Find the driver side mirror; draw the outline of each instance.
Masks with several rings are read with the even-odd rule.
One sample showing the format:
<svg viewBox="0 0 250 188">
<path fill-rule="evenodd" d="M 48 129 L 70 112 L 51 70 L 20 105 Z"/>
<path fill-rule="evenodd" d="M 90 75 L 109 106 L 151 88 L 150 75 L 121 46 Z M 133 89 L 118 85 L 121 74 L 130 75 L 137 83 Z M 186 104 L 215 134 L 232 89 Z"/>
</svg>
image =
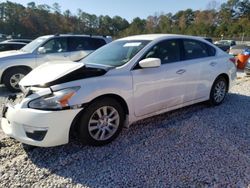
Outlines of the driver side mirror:
<svg viewBox="0 0 250 188">
<path fill-rule="evenodd" d="M 153 68 L 160 67 L 161 65 L 161 60 L 158 58 L 148 58 L 141 60 L 139 63 L 140 67 L 143 68 Z"/>
<path fill-rule="evenodd" d="M 38 49 L 38 53 L 41 54 L 45 54 L 46 53 L 46 49 L 43 47 L 39 47 Z"/>
</svg>

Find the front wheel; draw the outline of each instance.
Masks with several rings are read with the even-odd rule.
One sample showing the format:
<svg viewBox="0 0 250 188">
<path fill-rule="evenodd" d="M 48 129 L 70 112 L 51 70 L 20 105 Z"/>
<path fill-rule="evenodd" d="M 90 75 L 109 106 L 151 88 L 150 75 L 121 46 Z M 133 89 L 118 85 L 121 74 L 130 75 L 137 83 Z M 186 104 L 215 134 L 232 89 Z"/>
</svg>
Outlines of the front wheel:
<svg viewBox="0 0 250 188">
<path fill-rule="evenodd" d="M 79 133 L 80 140 L 84 143 L 89 145 L 98 146 L 107 144 L 114 140 L 118 136 L 121 131 L 124 121 L 125 114 L 123 109 L 121 105 L 115 100 L 111 98 L 104 98 L 94 102 L 87 107 L 84 111 L 82 116 L 80 120 Z"/>
<path fill-rule="evenodd" d="M 215 81 L 212 87 L 210 94 L 210 100 L 209 100 L 212 105 L 218 105 L 222 103 L 227 93 L 228 89 L 228 84 L 225 78 L 223 77 L 218 77 Z"/>
</svg>

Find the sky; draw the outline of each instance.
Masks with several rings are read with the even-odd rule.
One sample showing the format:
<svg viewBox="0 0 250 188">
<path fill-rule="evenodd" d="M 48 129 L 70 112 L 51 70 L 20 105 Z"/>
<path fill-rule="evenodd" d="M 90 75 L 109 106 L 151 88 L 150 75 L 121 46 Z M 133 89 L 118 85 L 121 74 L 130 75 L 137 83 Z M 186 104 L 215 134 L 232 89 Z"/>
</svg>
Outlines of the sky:
<svg viewBox="0 0 250 188">
<path fill-rule="evenodd" d="M 207 9 L 209 3 L 215 0 L 60 0 L 55 1 L 51 0 L 9 0 L 13 2 L 19 3 L 25 6 L 32 1 L 36 3 L 36 5 L 43 4 L 51 5 L 56 2 L 61 6 L 62 11 L 69 9 L 74 15 L 77 11 L 77 9 L 81 9 L 82 11 L 90 14 L 94 14 L 98 16 L 101 15 L 108 15 L 111 17 L 118 15 L 126 19 L 130 22 L 136 17 L 146 18 L 150 15 L 155 15 L 155 13 L 161 14 L 162 13 L 175 13 L 181 10 L 185 10 L 189 8 L 196 10 L 202 10 Z M 222 3 L 227 2 L 227 0 L 216 0 L 219 5 Z"/>
</svg>

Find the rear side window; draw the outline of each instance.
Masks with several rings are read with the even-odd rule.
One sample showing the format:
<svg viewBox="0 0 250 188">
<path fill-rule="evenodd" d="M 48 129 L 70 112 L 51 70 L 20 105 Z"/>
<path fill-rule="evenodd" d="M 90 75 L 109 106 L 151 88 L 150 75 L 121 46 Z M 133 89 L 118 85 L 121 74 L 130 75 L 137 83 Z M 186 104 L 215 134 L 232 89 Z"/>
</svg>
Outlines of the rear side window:
<svg viewBox="0 0 250 188">
<path fill-rule="evenodd" d="M 154 46 L 144 55 L 143 59 L 150 58 L 157 58 L 161 59 L 161 63 L 163 64 L 175 62 L 180 61 L 180 49 L 178 40 L 167 40 L 159 43 Z"/>
<path fill-rule="evenodd" d="M 69 51 L 73 51 L 88 50 L 95 50 L 102 46 L 106 44 L 105 40 L 96 38 L 84 37 L 69 37 L 68 43 L 69 49 Z"/>
<path fill-rule="evenodd" d="M 216 54 L 216 49 L 213 47 L 207 44 L 205 44 L 207 47 L 208 52 L 209 56 L 215 56 Z"/>
<path fill-rule="evenodd" d="M 215 55 L 215 49 L 212 49 L 214 48 L 210 46 L 205 43 L 198 41 L 194 40 L 190 40 L 186 39 L 187 40 L 183 40 L 184 53 L 184 57 L 186 60 L 199 58 L 208 57 L 214 55 Z"/>
</svg>

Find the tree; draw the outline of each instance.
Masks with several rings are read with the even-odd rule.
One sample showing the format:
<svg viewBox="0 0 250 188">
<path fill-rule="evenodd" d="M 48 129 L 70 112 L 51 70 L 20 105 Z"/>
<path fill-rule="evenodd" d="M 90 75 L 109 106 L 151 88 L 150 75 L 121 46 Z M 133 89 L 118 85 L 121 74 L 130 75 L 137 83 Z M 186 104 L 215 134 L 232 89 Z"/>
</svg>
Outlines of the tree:
<svg viewBox="0 0 250 188">
<path fill-rule="evenodd" d="M 58 3 L 54 3 L 52 7 L 55 13 L 57 14 L 61 14 L 61 7 Z"/>
<path fill-rule="evenodd" d="M 213 0 L 208 4 L 207 10 L 199 10 L 195 11 L 191 9 L 178 11 L 175 15 L 170 13 L 164 14 L 165 13 L 150 15 L 146 19 L 136 18 L 130 23 L 125 19 L 119 16 L 109 17 L 111 16 L 105 15 L 97 16 L 97 15 L 84 12 L 80 9 L 77 10 L 77 14 L 72 14 L 69 9 L 61 13 L 61 7 L 58 3 L 54 3 L 52 7 L 45 4 L 35 4 L 35 2 L 31 2 L 25 7 L 17 3 L 10 2 L 8 1 L 0 3 L 0 33 L 16 35 L 20 34 L 24 37 L 34 38 L 45 34 L 62 33 L 96 34 L 99 35 L 110 35 L 115 38 L 129 35 L 151 33 L 177 33 L 193 35 L 200 35 L 204 36 L 217 37 L 222 35 L 230 37 L 242 36 L 243 32 L 245 36 L 250 36 L 250 4 L 249 0 L 229 0 L 218 8 L 219 7 L 217 1 Z"/>
<path fill-rule="evenodd" d="M 172 19 L 172 14 L 168 14 L 166 15 L 160 15 L 159 20 L 160 18 L 159 23 L 157 28 L 157 32 L 160 33 L 171 33 L 172 31 L 173 22 Z"/>
<path fill-rule="evenodd" d="M 31 2 L 27 4 L 27 8 L 31 9 L 35 9 L 36 7 L 36 6 L 35 2 Z"/>
<path fill-rule="evenodd" d="M 124 32 L 124 34 L 125 36 L 138 34 L 142 34 L 146 33 L 146 22 L 147 24 L 146 20 L 142 19 L 141 20 L 138 16 L 137 18 L 133 19 L 132 23 L 130 25 Z"/>
</svg>

